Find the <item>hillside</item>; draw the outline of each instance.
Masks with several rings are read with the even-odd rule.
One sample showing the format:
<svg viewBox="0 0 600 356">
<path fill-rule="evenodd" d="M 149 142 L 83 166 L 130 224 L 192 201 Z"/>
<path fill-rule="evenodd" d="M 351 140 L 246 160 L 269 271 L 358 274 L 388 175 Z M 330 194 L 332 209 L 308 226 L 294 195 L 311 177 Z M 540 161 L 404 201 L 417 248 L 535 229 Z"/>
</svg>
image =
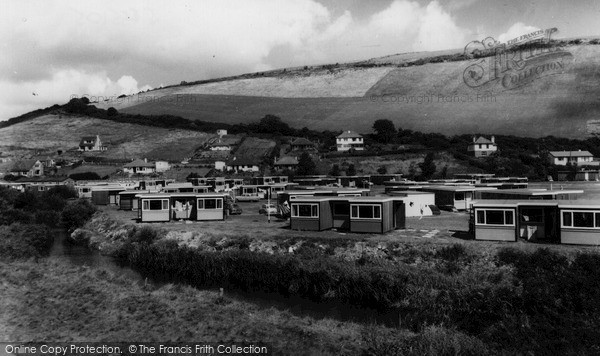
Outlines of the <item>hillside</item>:
<svg viewBox="0 0 600 356">
<path fill-rule="evenodd" d="M 592 44 L 565 45 L 564 50 L 570 53 L 562 72 L 536 79 L 530 83 L 517 89 L 504 89 L 499 86 L 474 89 L 464 84 L 463 73 L 472 62 L 465 60 L 452 61 L 444 59 L 453 52 L 411 53 L 384 57 L 360 63 L 288 69 L 169 87 L 98 104 L 102 108 L 114 107 L 125 113 L 144 114 L 173 114 L 189 119 L 233 124 L 255 121 L 267 114 L 277 115 L 295 128 L 307 127 L 317 130 L 335 130 L 350 129 L 370 133 L 373 120 L 390 118 L 398 127 L 426 132 L 439 132 L 450 135 L 475 132 L 540 137 L 550 135 L 574 138 L 588 136 L 600 129 L 600 46 Z M 437 63 L 414 65 L 414 61 L 434 56 L 445 56 Z"/>
<path fill-rule="evenodd" d="M 187 156 L 191 156 L 196 148 L 208 140 L 210 135 L 202 132 L 176 129 L 167 129 L 102 120 L 88 117 L 50 115 L 46 115 L 35 119 L 6 127 L 0 129 L 0 152 L 8 156 L 20 157 L 37 153 L 45 154 L 54 153 L 58 150 L 68 151 L 76 149 L 82 136 L 99 135 L 104 143 L 110 148 L 104 152 L 84 154 L 108 158 L 128 159 L 135 158 L 162 159 L 180 159 Z"/>
</svg>

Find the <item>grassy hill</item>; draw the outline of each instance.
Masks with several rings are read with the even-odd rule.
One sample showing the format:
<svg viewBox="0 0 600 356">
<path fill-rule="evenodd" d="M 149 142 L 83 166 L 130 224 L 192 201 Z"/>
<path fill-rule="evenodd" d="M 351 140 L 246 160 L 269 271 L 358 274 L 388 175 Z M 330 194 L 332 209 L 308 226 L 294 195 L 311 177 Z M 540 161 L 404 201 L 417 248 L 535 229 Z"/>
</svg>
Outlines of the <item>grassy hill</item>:
<svg viewBox="0 0 600 356">
<path fill-rule="evenodd" d="M 600 45 L 586 43 L 564 47 L 572 56 L 562 73 L 540 78 L 518 89 L 509 90 L 489 87 L 479 90 L 468 87 L 463 80 L 463 72 L 472 61 L 451 59 L 452 51 L 401 54 L 375 59 L 361 63 L 288 69 L 174 86 L 97 104 L 102 108 L 113 106 L 121 112 L 148 115 L 171 114 L 189 119 L 233 124 L 255 121 L 267 114 L 277 115 L 292 126 L 298 128 L 307 127 L 317 130 L 333 130 L 352 129 L 362 132 L 370 132 L 373 121 L 380 119 L 391 119 L 398 127 L 426 132 L 440 132 L 448 135 L 476 132 L 540 137 L 550 135 L 577 138 L 600 132 Z M 419 64 L 433 59 L 438 63 Z"/>
<path fill-rule="evenodd" d="M 172 160 L 192 155 L 196 148 L 208 140 L 210 135 L 202 132 L 176 129 L 168 129 L 109 121 L 87 117 L 59 115 L 45 115 L 38 118 L 6 127 L 0 129 L 0 150 L 3 154 L 17 157 L 37 153 L 54 153 L 59 149 L 65 151 L 77 149 L 81 136 L 100 135 L 103 142 L 110 148 L 106 152 L 90 153 L 84 155 L 99 157 L 123 159 L 140 158 Z"/>
</svg>

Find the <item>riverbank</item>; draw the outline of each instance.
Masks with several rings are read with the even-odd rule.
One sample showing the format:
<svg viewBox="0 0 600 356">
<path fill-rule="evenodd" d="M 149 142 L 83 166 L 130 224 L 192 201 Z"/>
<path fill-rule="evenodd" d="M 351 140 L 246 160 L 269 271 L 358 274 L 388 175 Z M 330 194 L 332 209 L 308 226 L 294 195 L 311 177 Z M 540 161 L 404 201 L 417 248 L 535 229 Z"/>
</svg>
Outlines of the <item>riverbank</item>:
<svg viewBox="0 0 600 356">
<path fill-rule="evenodd" d="M 189 341 L 220 342 L 245 340 L 270 343 L 284 354 L 358 354 L 363 346 L 356 340 L 361 340 L 364 327 L 353 323 L 342 323 L 328 319 L 316 320 L 309 318 L 300 318 L 275 309 L 261 309 L 251 304 L 220 296 L 218 292 L 202 291 L 181 285 L 168 284 L 158 288 L 138 283 L 105 270 L 71 266 L 61 261 L 44 259 L 38 263 L 31 261 L 0 262 L 0 296 L 0 324 L 5 326 L 5 336 L 0 341 L 113 341 Z M 393 330 L 377 326 L 377 331 L 386 334 L 391 334 Z"/>
</svg>

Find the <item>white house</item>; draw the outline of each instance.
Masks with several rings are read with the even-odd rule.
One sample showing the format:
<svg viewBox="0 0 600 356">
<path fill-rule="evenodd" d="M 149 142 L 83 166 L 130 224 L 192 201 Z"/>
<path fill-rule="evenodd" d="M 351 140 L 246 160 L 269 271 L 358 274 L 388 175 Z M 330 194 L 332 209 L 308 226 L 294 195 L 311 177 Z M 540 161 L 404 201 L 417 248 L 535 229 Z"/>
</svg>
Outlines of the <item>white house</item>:
<svg viewBox="0 0 600 356">
<path fill-rule="evenodd" d="M 79 151 L 103 151 L 107 150 L 107 147 L 102 145 L 99 135 L 95 135 L 97 136 L 83 136 L 79 144 Z"/>
<path fill-rule="evenodd" d="M 145 159 L 143 160 L 139 159 L 131 162 L 123 166 L 123 172 L 130 174 L 150 174 L 156 172 L 156 167 L 154 163 L 150 163 Z"/>
<path fill-rule="evenodd" d="M 565 166 L 569 163 L 579 165 L 593 165 L 594 156 L 588 151 L 583 151 L 579 150 L 577 151 L 550 151 L 548 157 L 551 164 Z"/>
<path fill-rule="evenodd" d="M 347 130 L 342 133 L 336 137 L 337 151 L 347 151 L 351 149 L 360 150 L 364 150 L 364 141 L 363 136 L 353 131 Z"/>
<path fill-rule="evenodd" d="M 164 172 L 170 170 L 170 164 L 166 161 L 155 161 L 155 171 L 158 172 Z"/>
<path fill-rule="evenodd" d="M 30 160 L 24 160 L 16 161 L 12 168 L 10 169 L 10 173 L 14 175 L 20 176 L 33 177 L 37 177 L 44 176 L 44 164 L 39 160 L 32 159 Z"/>
<path fill-rule="evenodd" d="M 215 169 L 217 170 L 224 171 L 226 168 L 226 162 L 224 161 L 215 161 Z"/>
<path fill-rule="evenodd" d="M 485 157 L 490 155 L 496 152 L 498 148 L 495 142 L 495 138 L 493 135 L 489 140 L 481 136 L 478 138 L 473 137 L 473 142 L 468 146 L 467 150 L 470 152 L 474 152 L 474 157 Z"/>
</svg>

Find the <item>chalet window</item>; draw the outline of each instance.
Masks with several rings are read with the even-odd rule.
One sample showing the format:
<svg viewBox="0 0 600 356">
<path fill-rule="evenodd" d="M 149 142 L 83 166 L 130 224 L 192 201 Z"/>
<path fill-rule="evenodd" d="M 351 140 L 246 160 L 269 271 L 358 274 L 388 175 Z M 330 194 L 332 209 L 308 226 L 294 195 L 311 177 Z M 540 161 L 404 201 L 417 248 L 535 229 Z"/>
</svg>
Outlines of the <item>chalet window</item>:
<svg viewBox="0 0 600 356">
<path fill-rule="evenodd" d="M 377 220 L 381 219 L 381 205 L 365 204 L 351 204 L 351 217 L 358 219 L 377 219 Z"/>
<path fill-rule="evenodd" d="M 292 204 L 292 216 L 295 217 L 309 217 L 318 218 L 319 216 L 318 204 Z"/>
<path fill-rule="evenodd" d="M 169 200 L 167 199 L 153 199 L 151 200 L 143 200 L 142 210 L 168 210 L 169 208 Z"/>
<path fill-rule="evenodd" d="M 590 229 L 596 229 L 600 228 L 600 211 L 582 211 L 573 210 L 569 211 L 562 211 L 562 227 L 568 227 Z"/>
<path fill-rule="evenodd" d="M 223 209 L 222 208 L 222 199 L 218 199 L 214 198 L 216 199 L 198 199 L 198 209 L 207 210 Z"/>
<path fill-rule="evenodd" d="M 509 209 L 476 209 L 476 224 L 479 225 L 509 226 L 514 226 L 514 211 Z"/>
</svg>

